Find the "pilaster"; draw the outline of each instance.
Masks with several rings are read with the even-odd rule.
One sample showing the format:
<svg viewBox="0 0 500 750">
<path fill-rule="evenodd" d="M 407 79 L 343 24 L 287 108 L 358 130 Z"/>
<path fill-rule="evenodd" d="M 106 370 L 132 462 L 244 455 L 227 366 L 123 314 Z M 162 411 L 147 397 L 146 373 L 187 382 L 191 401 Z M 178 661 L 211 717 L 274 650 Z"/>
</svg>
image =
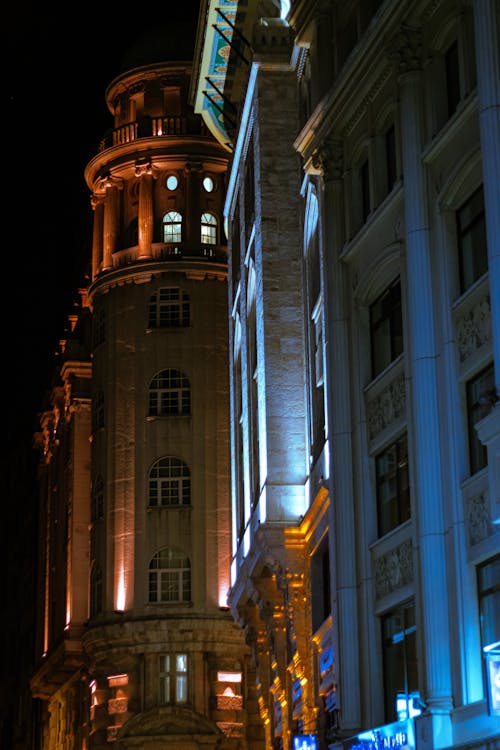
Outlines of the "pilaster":
<svg viewBox="0 0 500 750">
<path fill-rule="evenodd" d="M 421 36 L 418 29 L 402 28 L 391 53 L 398 69 L 401 107 L 401 131 L 404 185 L 404 194 L 407 270 L 407 337 L 405 345 L 412 383 L 412 432 L 410 438 L 413 443 L 415 476 L 411 477 L 412 504 L 420 553 L 421 608 L 423 629 L 419 639 L 424 655 L 420 670 L 425 670 L 427 712 L 433 715 L 431 722 L 434 748 L 451 745 L 451 724 L 449 715 L 452 708 L 451 665 L 443 503 L 442 474 L 438 414 L 437 354 L 434 331 L 435 313 L 432 294 L 429 229 L 425 171 L 421 156 L 423 141 L 423 126 Z"/>
</svg>

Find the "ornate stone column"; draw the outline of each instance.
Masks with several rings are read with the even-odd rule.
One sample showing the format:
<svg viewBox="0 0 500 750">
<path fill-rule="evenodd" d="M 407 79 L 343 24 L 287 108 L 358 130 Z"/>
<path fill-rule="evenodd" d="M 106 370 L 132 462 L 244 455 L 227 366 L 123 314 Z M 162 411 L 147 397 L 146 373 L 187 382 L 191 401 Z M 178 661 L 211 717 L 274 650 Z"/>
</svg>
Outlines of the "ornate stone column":
<svg viewBox="0 0 500 750">
<path fill-rule="evenodd" d="M 425 169 L 421 155 L 423 144 L 423 125 L 421 39 L 419 30 L 402 28 L 393 48 L 393 58 L 397 66 L 401 108 L 401 132 L 404 185 L 405 233 L 407 267 L 407 282 L 408 340 L 404 342 L 412 385 L 411 396 L 412 434 L 410 440 L 414 450 L 416 475 L 412 478 L 412 508 L 416 515 L 414 522 L 420 556 L 421 609 L 423 630 L 418 639 L 425 653 L 420 670 L 426 677 L 426 693 L 423 698 L 427 704 L 432 724 L 431 734 L 441 733 L 440 746 L 445 746 L 444 737 L 449 736 L 449 745 L 452 741 L 449 713 L 452 708 L 451 667 L 444 517 L 443 512 L 443 490 L 438 412 L 437 353 L 434 332 L 434 319 L 438 312 L 435 308 L 432 292 L 429 227 Z"/>
<path fill-rule="evenodd" d="M 320 214 L 322 218 L 323 232 L 320 242 L 323 273 L 324 328 L 327 374 L 325 381 L 327 392 L 327 437 L 330 444 L 330 492 L 333 499 L 330 503 L 330 556 L 336 576 L 332 581 L 332 603 L 333 625 L 336 636 L 335 660 L 342 734 L 347 735 L 355 734 L 360 727 L 359 643 L 355 635 L 358 631 L 355 522 L 352 478 L 353 474 L 351 445 L 352 429 L 351 401 L 344 396 L 349 390 L 348 320 L 347 316 L 348 302 L 345 290 L 345 270 L 339 258 L 345 237 L 344 211 L 344 174 L 343 143 L 338 139 L 330 138 L 313 154 L 312 167 L 321 177 Z"/>
<path fill-rule="evenodd" d="M 500 15 L 498 0 L 474 0 L 473 4 L 480 131 L 487 242 L 494 368 L 497 397 L 500 397 L 500 193 Z M 497 401 L 490 415 L 477 426 L 479 439 L 487 446 L 488 456 L 490 505 L 492 522 L 498 523 L 500 519 L 500 475 L 497 468 L 500 464 L 500 401 Z"/>
<path fill-rule="evenodd" d="M 146 259 L 152 257 L 152 250 L 154 219 L 153 212 L 153 175 L 151 162 L 146 160 L 141 160 L 136 162 L 135 173 L 139 180 L 139 204 L 138 229 L 139 259 Z"/>
<path fill-rule="evenodd" d="M 481 144 L 488 258 L 494 364 L 497 391 L 500 393 L 500 195 L 500 24 L 498 0 L 474 0 L 473 5 L 479 110 L 480 138 Z"/>
<path fill-rule="evenodd" d="M 103 258 L 103 234 L 104 212 L 103 196 L 94 193 L 91 199 L 91 205 L 94 212 L 93 227 L 92 256 L 92 279 L 95 279 L 101 269 Z"/>
</svg>

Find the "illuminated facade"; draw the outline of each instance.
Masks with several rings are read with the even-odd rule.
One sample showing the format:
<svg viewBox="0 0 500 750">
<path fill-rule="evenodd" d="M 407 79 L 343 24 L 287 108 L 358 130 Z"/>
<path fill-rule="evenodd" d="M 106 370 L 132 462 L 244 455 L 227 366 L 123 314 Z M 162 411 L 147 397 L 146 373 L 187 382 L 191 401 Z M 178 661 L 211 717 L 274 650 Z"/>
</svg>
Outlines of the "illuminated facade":
<svg viewBox="0 0 500 750">
<path fill-rule="evenodd" d="M 201 3 L 193 91 L 195 108 L 232 159 L 224 212 L 228 223 L 231 398 L 232 574 L 228 603 L 252 648 L 259 708 L 269 750 L 310 747 L 367 750 L 384 747 L 497 750 L 500 745 L 500 530 L 500 121 L 499 8 L 497 0 L 355 0 L 347 2 L 238 0 L 206 0 Z"/>
<path fill-rule="evenodd" d="M 94 213 L 91 276 L 62 348 L 56 381 L 40 423 L 41 576 L 37 645 L 38 667 L 31 681 L 32 693 L 42 704 L 37 735 L 40 750 L 96 750 L 108 748 L 260 750 L 264 747 L 255 694 L 255 677 L 244 635 L 227 608 L 231 554 L 228 345 L 227 320 L 227 249 L 222 220 L 228 155 L 188 104 L 190 65 L 180 62 L 135 65 L 111 81 L 105 98 L 115 121 L 85 171 Z"/>
</svg>

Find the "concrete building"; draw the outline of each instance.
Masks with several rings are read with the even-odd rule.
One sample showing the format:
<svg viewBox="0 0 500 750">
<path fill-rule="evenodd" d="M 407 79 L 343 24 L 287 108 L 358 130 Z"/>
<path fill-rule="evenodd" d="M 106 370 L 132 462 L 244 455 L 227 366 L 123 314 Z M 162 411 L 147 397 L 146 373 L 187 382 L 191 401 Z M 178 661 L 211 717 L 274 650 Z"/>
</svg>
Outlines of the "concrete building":
<svg viewBox="0 0 500 750">
<path fill-rule="evenodd" d="M 367 750 L 383 748 L 497 750 L 500 746 L 500 404 L 500 10 L 498 0 L 317 0 L 202 0 L 191 96 L 197 111 L 231 158 L 224 212 L 228 225 L 231 400 L 232 566 L 229 606 L 252 648 L 259 708 L 268 748 L 335 748 Z"/>
<path fill-rule="evenodd" d="M 227 245 L 222 222 L 228 155 L 188 102 L 191 67 L 184 52 L 182 30 L 159 34 L 162 57 L 150 37 L 129 53 L 129 65 L 106 88 L 106 101 L 114 122 L 84 172 L 95 213 L 90 277 L 61 346 L 59 362 L 38 437 L 40 449 L 40 575 L 36 671 L 31 680 L 32 694 L 41 704 L 36 733 L 38 750 L 95 750 L 106 748 L 259 750 L 265 746 L 255 697 L 256 682 L 249 649 L 227 606 L 231 558 L 228 343 L 227 310 Z"/>
</svg>

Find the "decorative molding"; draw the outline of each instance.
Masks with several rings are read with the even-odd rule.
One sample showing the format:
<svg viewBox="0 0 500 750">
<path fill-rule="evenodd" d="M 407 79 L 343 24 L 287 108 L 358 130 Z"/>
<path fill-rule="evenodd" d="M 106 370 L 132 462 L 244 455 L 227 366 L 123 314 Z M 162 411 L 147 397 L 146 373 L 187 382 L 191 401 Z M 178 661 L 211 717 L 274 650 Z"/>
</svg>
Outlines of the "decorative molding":
<svg viewBox="0 0 500 750">
<path fill-rule="evenodd" d="M 331 137 L 326 139 L 318 149 L 312 155 L 312 166 L 319 171 L 324 181 L 339 180 L 343 179 L 344 169 L 344 150 L 342 140 Z"/>
<path fill-rule="evenodd" d="M 404 371 L 397 375 L 386 387 L 373 398 L 368 401 L 366 405 L 368 432 L 370 441 L 377 437 L 377 435 L 398 419 L 405 416 L 406 410 L 406 403 L 405 380 Z"/>
<path fill-rule="evenodd" d="M 476 544 L 493 535 L 494 531 L 490 516 L 488 492 L 486 490 L 475 495 L 471 496 L 465 498 L 465 512 L 467 533 L 469 546 L 473 546 Z"/>
<path fill-rule="evenodd" d="M 491 340 L 491 309 L 490 296 L 486 293 L 471 306 L 464 315 L 457 316 L 455 323 L 457 344 L 461 364 L 478 349 Z"/>
<path fill-rule="evenodd" d="M 412 582 L 414 578 L 412 550 L 411 540 L 407 540 L 400 545 L 374 561 L 374 570 L 375 590 L 376 598 L 379 599 Z"/>
<path fill-rule="evenodd" d="M 422 35 L 420 29 L 406 26 L 402 26 L 391 42 L 388 49 L 388 56 L 395 66 L 397 72 L 401 75 L 422 70 L 423 58 Z"/>
</svg>

